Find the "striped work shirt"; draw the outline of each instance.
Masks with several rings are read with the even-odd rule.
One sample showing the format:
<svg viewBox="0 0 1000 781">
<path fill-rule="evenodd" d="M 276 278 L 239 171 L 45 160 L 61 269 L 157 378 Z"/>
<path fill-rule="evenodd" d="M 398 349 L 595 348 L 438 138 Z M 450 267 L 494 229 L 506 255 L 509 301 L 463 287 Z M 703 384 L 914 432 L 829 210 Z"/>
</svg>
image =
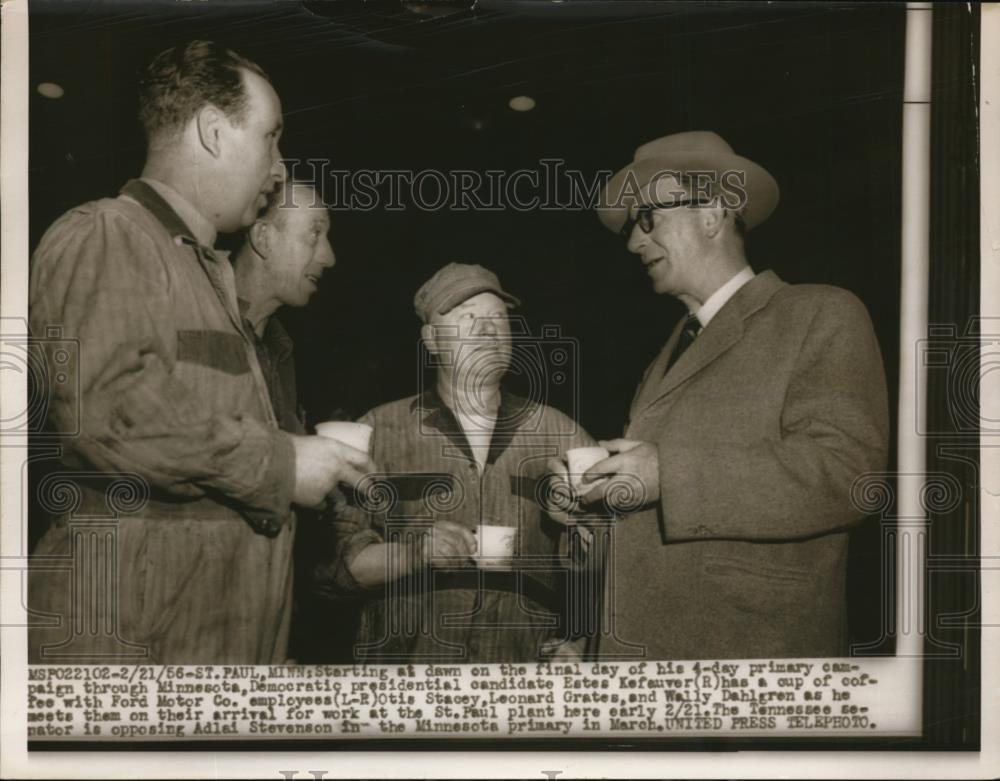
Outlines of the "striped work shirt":
<svg viewBox="0 0 1000 781">
<path fill-rule="evenodd" d="M 283 661 L 290 593 L 294 455 L 290 438 L 278 430 L 252 340 L 242 327 L 231 266 L 226 256 L 202 245 L 157 188 L 137 179 L 125 185 L 119 198 L 91 202 L 66 212 L 46 233 L 31 261 L 30 318 L 33 335 L 47 338 L 50 376 L 58 375 L 60 347 L 76 344 L 78 364 L 50 387 L 50 427 L 64 435 L 65 463 L 77 473 L 81 500 L 53 525 L 34 551 L 38 558 L 66 556 L 73 547 L 65 525 L 74 516 L 108 516 L 108 495 L 93 476 L 125 474 L 144 485 L 149 497 L 120 516 L 116 530 L 115 562 L 105 562 L 121 598 L 117 632 L 74 641 L 82 653 L 115 655 L 123 640 L 147 649 L 147 662 L 178 663 Z M 68 574 L 39 567 L 31 582 L 32 607 L 70 618 Z M 31 644 L 35 657 L 44 657 L 48 636 Z M 50 639 L 57 642 L 68 623 Z"/>
<path fill-rule="evenodd" d="M 367 511 L 352 509 L 337 521 L 338 547 L 334 562 L 319 574 L 322 583 L 341 592 L 362 592 L 366 599 L 355 654 L 358 659 L 392 661 L 453 660 L 467 662 L 525 661 L 537 658 L 543 643 L 564 634 L 566 586 L 571 569 L 564 552 L 564 527 L 549 518 L 540 504 L 547 460 L 572 448 L 593 445 L 591 437 L 571 419 L 555 409 L 503 392 L 487 460 L 481 472 L 463 431 L 435 388 L 416 396 L 377 407 L 360 419 L 373 427 L 373 458 L 386 472 Z M 486 570 L 459 564 L 423 569 L 366 592 L 353 580 L 346 565 L 365 547 L 385 541 L 405 541 L 440 519 L 474 530 L 481 524 L 516 527 L 514 567 Z"/>
</svg>

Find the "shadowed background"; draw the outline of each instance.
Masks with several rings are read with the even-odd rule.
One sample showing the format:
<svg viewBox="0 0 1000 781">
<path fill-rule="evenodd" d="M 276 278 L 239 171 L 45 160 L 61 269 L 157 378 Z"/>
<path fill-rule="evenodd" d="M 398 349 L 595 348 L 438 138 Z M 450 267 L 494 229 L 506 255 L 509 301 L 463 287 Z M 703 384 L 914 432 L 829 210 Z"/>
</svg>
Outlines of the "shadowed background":
<svg viewBox="0 0 1000 781">
<path fill-rule="evenodd" d="M 590 181 L 597 172 L 620 169 L 640 144 L 670 132 L 714 129 L 740 153 L 767 167 L 781 186 L 781 202 L 770 220 L 748 235 L 748 257 L 756 270 L 773 269 L 786 281 L 830 283 L 851 289 L 868 306 L 883 350 L 895 428 L 899 319 L 900 153 L 904 7 L 878 5 L 487 2 L 344 2 L 31 3 L 31 83 L 57 82 L 66 92 L 59 100 L 31 92 L 30 246 L 59 214 L 77 203 L 113 194 L 142 168 L 143 142 L 136 118 L 136 75 L 157 51 L 198 37 L 222 42 L 264 66 L 282 99 L 286 125 L 281 147 L 285 158 L 329 160 L 332 169 L 538 170 L 542 159 L 559 159 Z M 420 383 L 412 293 L 437 267 L 450 261 L 484 264 L 525 304 L 521 311 L 535 336 L 552 324 L 569 343 L 573 369 L 563 382 L 546 369 L 532 395 L 575 416 L 597 438 L 618 436 L 639 377 L 684 311 L 678 301 L 653 295 L 644 269 L 588 210 L 423 211 L 403 198 L 405 209 L 333 212 L 331 240 L 338 259 L 306 309 L 280 313 L 296 342 L 300 397 L 312 423 L 340 412 L 355 417 L 377 404 L 417 392 Z M 880 538 L 877 523 L 854 532 L 851 557 L 852 629 L 856 639 L 876 640 L 879 632 Z M 535 99 L 534 110 L 515 113 L 507 102 L 520 94 Z M 521 392 L 530 390 L 524 375 L 511 378 Z"/>
</svg>

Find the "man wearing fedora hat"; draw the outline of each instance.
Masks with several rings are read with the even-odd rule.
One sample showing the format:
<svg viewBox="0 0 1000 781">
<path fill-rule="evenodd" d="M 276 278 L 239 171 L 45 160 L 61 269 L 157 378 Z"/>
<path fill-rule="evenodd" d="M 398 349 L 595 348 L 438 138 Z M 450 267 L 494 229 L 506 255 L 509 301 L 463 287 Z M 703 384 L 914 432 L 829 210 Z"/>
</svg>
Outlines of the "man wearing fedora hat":
<svg viewBox="0 0 1000 781">
<path fill-rule="evenodd" d="M 766 169 L 736 154 L 722 138 L 711 132 L 686 132 L 662 137 L 637 149 L 634 160 L 608 182 L 597 214 L 604 226 L 621 235 L 629 251 L 640 257 L 656 293 L 678 297 L 689 310 L 644 374 L 634 397 L 624 438 L 602 443 L 613 455 L 592 467 L 585 480 L 608 474 L 633 483 L 641 498 L 615 528 L 617 575 L 608 590 L 617 640 L 641 645 L 650 658 L 750 658 L 831 656 L 846 652 L 846 529 L 863 515 L 851 501 L 853 483 L 861 474 L 885 468 L 888 444 L 887 393 L 880 351 L 865 307 L 852 293 L 826 285 L 787 285 L 769 270 L 756 275 L 746 260 L 743 235 L 766 220 L 778 203 L 778 186 Z M 584 503 L 599 499 L 604 486 L 595 486 L 581 498 Z M 608 641 L 599 653 L 615 653 Z"/>
</svg>

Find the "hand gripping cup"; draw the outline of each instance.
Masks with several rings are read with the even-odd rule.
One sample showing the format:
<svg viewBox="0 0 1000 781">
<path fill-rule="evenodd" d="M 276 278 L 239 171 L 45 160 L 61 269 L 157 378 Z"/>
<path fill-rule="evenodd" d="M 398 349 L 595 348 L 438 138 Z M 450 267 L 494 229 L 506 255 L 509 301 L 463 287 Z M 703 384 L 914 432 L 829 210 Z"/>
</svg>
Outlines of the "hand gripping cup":
<svg viewBox="0 0 1000 781">
<path fill-rule="evenodd" d="M 609 451 L 602 447 L 595 446 L 571 449 L 566 452 L 566 456 L 570 481 L 573 488 L 578 494 L 589 492 L 593 487 L 602 483 L 609 478 L 604 478 L 583 484 L 583 475 L 593 465 L 609 457 Z"/>
</svg>

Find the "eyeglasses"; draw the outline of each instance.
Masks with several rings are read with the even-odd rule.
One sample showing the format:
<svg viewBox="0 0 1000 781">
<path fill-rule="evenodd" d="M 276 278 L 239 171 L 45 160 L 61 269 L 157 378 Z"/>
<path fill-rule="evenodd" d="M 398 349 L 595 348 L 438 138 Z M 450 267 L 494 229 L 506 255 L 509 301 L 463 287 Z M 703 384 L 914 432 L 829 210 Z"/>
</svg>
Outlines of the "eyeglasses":
<svg viewBox="0 0 1000 781">
<path fill-rule="evenodd" d="M 622 239 L 626 241 L 630 240 L 634 227 L 638 224 L 643 233 L 648 234 L 652 232 L 654 226 L 653 213 L 660 209 L 671 209 L 694 204 L 706 203 L 699 199 L 682 199 L 668 203 L 657 202 L 640 205 L 636 210 L 634 214 L 629 216 L 619 232 Z"/>
</svg>

